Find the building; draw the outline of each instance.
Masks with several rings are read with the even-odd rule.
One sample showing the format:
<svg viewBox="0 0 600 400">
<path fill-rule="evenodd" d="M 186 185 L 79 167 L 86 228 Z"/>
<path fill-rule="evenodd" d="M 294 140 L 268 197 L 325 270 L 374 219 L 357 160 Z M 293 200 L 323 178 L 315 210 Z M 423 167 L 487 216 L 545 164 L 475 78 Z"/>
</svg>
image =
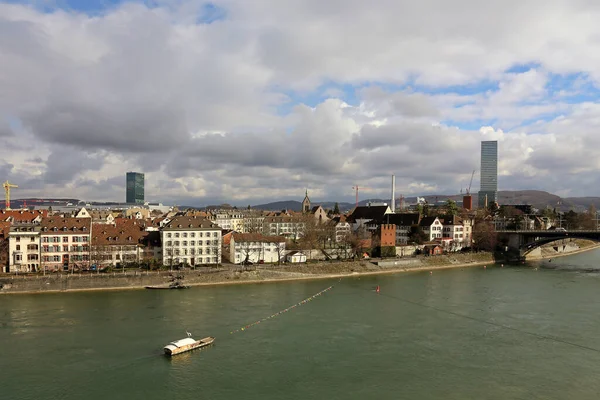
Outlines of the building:
<svg viewBox="0 0 600 400">
<path fill-rule="evenodd" d="M 347 242 L 349 237 L 352 235 L 352 231 L 350 223 L 346 222 L 346 216 L 342 215 L 340 216 L 336 216 L 328 223 L 333 226 L 334 234 L 336 243 L 343 243 Z"/>
<path fill-rule="evenodd" d="M 193 266 L 211 264 L 221 264 L 221 254 L 222 232 L 220 227 L 205 218 L 182 216 L 175 216 L 161 229 L 161 241 L 163 245 L 163 265 L 171 266 L 180 264 Z"/>
<path fill-rule="evenodd" d="M 11 225 L 9 232 L 9 267 L 8 272 L 35 272 L 39 270 L 40 264 L 40 250 L 39 241 L 41 228 L 39 224 L 35 223 L 23 223 Z"/>
<path fill-rule="evenodd" d="M 270 236 L 283 236 L 292 240 L 296 240 L 303 236 L 306 228 L 305 220 L 300 216 L 276 216 L 272 217 L 265 217 L 263 221 L 263 234 Z"/>
<path fill-rule="evenodd" d="M 144 204 L 144 174 L 136 172 L 126 172 L 126 203 L 131 204 Z"/>
<path fill-rule="evenodd" d="M 421 219 L 419 224 L 424 232 L 427 236 L 427 241 L 434 241 L 436 238 L 441 240 L 442 236 L 442 232 L 443 226 L 442 222 L 440 221 L 438 217 L 425 217 Z"/>
<path fill-rule="evenodd" d="M 302 213 L 309 213 L 311 210 L 311 204 L 310 199 L 309 199 L 307 190 L 306 189 L 305 196 L 305 197 L 302 202 Z"/>
<path fill-rule="evenodd" d="M 392 247 L 396 245 L 396 224 L 382 224 L 379 228 L 378 234 L 379 240 L 379 245 L 382 247 Z"/>
<path fill-rule="evenodd" d="M 480 190 L 478 193 L 478 204 L 480 208 L 484 208 L 493 203 L 497 203 L 498 199 L 498 141 L 481 141 L 481 158 L 480 181 Z"/>
<path fill-rule="evenodd" d="M 98 268 L 113 266 L 120 267 L 129 264 L 136 264 L 146 260 L 143 247 L 144 239 L 148 234 L 144 229 L 144 225 L 139 225 L 136 220 L 126 220 L 116 224 L 102 224 L 94 225 L 91 242 L 91 263 Z"/>
<path fill-rule="evenodd" d="M 90 264 L 90 251 L 92 220 L 91 218 L 76 218 L 48 217 L 42 219 L 40 232 L 42 267 L 45 271 L 61 270 L 88 269 Z"/>
<path fill-rule="evenodd" d="M 266 236 L 259 233 L 241 233 L 233 232 L 227 235 L 230 235 L 228 251 L 229 251 L 229 261 L 236 264 L 251 262 L 256 263 L 264 262 L 269 263 L 276 263 L 284 260 L 285 248 L 285 238 L 280 236 Z"/>
</svg>

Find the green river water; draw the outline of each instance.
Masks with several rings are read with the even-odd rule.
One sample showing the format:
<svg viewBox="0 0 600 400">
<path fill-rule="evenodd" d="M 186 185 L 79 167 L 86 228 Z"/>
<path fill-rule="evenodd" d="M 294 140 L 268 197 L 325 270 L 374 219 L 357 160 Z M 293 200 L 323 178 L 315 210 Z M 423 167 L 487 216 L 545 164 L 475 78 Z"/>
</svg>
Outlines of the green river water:
<svg viewBox="0 0 600 400">
<path fill-rule="evenodd" d="M 148 290 L 0 296 L 0 399 L 215 399 L 568 399 L 600 399 L 600 250 L 519 267 L 490 266 L 428 272 L 304 282 L 190 288 L 182 291 L 152 291 Z M 196 337 L 216 336 L 215 345 L 168 359 L 161 354 L 163 345 L 186 336 L 186 329 Z M 286 308 L 332 285 L 333 289 L 307 303 L 243 331 L 230 332 Z M 378 294 L 373 290 L 378 284 L 382 292 Z"/>
</svg>

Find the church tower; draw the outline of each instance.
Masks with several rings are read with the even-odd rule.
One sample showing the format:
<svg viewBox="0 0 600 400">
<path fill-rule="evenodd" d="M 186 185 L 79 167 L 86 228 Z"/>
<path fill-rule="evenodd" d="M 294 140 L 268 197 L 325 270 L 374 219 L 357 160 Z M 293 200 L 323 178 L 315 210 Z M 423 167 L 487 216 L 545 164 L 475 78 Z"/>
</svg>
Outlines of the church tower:
<svg viewBox="0 0 600 400">
<path fill-rule="evenodd" d="M 302 212 L 305 213 L 309 213 L 311 209 L 311 205 L 307 190 L 306 191 L 305 197 L 302 203 Z"/>
</svg>

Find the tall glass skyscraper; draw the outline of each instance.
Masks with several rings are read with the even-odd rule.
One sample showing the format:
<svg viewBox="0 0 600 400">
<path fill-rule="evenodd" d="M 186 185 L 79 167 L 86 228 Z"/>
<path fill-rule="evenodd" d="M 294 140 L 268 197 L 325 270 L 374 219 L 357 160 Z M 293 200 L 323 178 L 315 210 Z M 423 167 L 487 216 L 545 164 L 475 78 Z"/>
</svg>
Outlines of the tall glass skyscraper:
<svg viewBox="0 0 600 400">
<path fill-rule="evenodd" d="M 126 203 L 133 204 L 144 204 L 144 174 L 135 172 L 126 172 Z"/>
<path fill-rule="evenodd" d="M 478 193 L 478 204 L 480 208 L 486 207 L 489 205 L 498 201 L 498 146 L 497 141 L 481 141 L 481 158 L 480 181 L 480 190 Z"/>
</svg>

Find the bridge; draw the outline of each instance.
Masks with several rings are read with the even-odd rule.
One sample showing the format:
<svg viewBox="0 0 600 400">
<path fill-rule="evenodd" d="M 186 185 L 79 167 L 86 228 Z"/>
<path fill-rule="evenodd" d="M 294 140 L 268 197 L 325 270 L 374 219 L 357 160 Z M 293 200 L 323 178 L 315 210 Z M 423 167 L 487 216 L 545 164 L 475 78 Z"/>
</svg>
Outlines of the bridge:
<svg viewBox="0 0 600 400">
<path fill-rule="evenodd" d="M 503 238 L 507 240 L 509 250 L 515 251 L 518 250 L 520 257 L 524 257 L 533 250 L 543 245 L 560 240 L 573 239 L 586 239 L 600 242 L 600 230 L 568 230 L 559 229 L 555 230 L 496 230 L 499 239 Z"/>
</svg>

